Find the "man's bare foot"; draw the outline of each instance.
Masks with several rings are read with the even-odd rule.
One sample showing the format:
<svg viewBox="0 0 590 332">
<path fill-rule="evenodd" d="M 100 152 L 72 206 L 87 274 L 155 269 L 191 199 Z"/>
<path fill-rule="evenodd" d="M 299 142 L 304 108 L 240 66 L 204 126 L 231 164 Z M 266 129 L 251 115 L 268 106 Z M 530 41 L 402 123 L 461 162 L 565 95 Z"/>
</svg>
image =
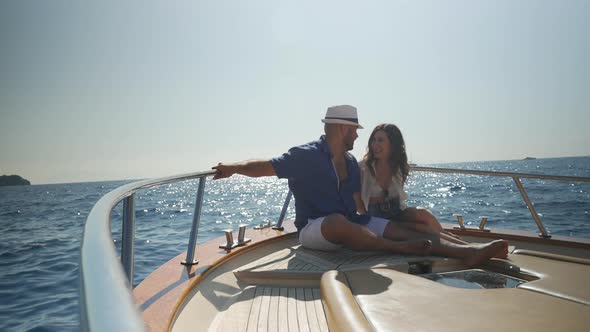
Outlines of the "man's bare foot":
<svg viewBox="0 0 590 332">
<path fill-rule="evenodd" d="M 502 250 L 497 253 L 493 258 L 506 259 L 507 259 L 507 255 L 514 250 L 514 246 L 511 246 L 507 245 L 505 250 Z"/>
<path fill-rule="evenodd" d="M 467 266 L 472 267 L 479 265 L 483 263 L 491 258 L 506 258 L 508 253 L 508 241 L 504 240 L 496 240 L 492 242 L 479 245 L 473 245 L 471 254 L 463 259 L 463 261 Z"/>
<path fill-rule="evenodd" d="M 397 251 L 403 254 L 413 254 L 422 256 L 429 255 L 431 250 L 432 244 L 431 240 L 423 239 L 415 240 L 402 242 L 397 250 Z"/>
</svg>

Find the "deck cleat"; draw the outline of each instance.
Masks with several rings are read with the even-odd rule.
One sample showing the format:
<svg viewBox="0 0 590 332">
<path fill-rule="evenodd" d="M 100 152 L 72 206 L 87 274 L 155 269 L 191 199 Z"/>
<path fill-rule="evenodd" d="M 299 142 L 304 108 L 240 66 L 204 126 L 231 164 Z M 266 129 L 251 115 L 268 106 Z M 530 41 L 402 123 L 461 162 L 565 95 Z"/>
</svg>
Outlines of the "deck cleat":
<svg viewBox="0 0 590 332">
<path fill-rule="evenodd" d="M 480 222 L 479 227 L 478 227 L 480 231 L 490 232 L 490 229 L 486 229 L 485 226 L 487 222 L 488 218 L 487 216 L 480 216 L 481 221 Z"/>
<path fill-rule="evenodd" d="M 251 239 L 249 238 L 245 238 L 245 233 L 247 225 L 248 224 L 240 224 L 239 227 L 238 237 L 237 242 L 237 246 L 243 246 L 247 243 L 251 241 Z"/>
<path fill-rule="evenodd" d="M 461 230 L 465 230 L 465 226 L 463 221 L 463 217 L 462 214 L 453 214 L 457 219 L 457 221 Z"/>
<path fill-rule="evenodd" d="M 228 229 L 224 230 L 226 237 L 226 242 L 224 245 L 223 243 L 219 245 L 219 248 L 230 250 L 238 246 L 238 243 L 233 241 L 233 233 L 232 229 Z"/>
</svg>

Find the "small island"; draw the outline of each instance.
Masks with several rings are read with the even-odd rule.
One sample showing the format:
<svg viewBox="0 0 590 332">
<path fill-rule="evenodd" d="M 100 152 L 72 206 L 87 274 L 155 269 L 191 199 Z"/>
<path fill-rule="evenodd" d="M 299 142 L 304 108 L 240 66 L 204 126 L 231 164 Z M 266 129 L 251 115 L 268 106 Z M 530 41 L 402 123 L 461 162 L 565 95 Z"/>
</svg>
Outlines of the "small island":
<svg viewBox="0 0 590 332">
<path fill-rule="evenodd" d="M 533 157 L 526 157 L 522 160 L 534 160 L 537 158 Z"/>
<path fill-rule="evenodd" d="M 17 175 L 1 175 L 0 178 L 0 186 L 7 186 L 26 185 L 30 185 L 30 181 L 27 180 Z"/>
</svg>

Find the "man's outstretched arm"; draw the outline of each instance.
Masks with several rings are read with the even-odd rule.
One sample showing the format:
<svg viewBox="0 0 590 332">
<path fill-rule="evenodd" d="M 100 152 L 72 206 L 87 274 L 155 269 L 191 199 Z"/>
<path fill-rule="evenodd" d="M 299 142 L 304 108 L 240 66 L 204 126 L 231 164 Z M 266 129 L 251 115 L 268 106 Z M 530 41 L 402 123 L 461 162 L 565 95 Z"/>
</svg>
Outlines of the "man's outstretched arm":
<svg viewBox="0 0 590 332">
<path fill-rule="evenodd" d="M 237 163 L 229 164 L 223 164 L 221 163 L 211 168 L 216 170 L 216 173 L 213 179 L 218 179 L 230 177 L 234 174 L 238 174 L 245 175 L 250 177 L 254 177 L 271 176 L 276 175 L 275 171 L 270 161 L 256 160 L 254 161 L 249 161 Z"/>
</svg>

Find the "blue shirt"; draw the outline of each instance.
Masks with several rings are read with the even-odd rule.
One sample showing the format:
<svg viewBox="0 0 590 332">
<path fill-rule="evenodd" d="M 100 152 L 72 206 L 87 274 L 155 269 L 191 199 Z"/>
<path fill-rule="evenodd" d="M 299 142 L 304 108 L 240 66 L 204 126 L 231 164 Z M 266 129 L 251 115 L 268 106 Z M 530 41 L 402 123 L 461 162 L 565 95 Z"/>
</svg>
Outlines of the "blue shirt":
<svg viewBox="0 0 590 332">
<path fill-rule="evenodd" d="M 321 136 L 319 140 L 291 148 L 288 152 L 270 161 L 278 178 L 287 178 L 289 187 L 295 198 L 296 216 L 295 225 L 299 231 L 308 223 L 308 219 L 313 219 L 337 213 L 346 216 L 349 220 L 361 224 L 367 224 L 370 216 L 361 216 L 356 213 L 356 207 L 353 197 L 353 193 L 360 192 L 360 171 L 356 159 L 351 154 L 346 153 L 346 164 L 349 177 L 343 182 L 339 181 L 332 159 L 332 154 L 329 149 L 325 136 Z"/>
</svg>

